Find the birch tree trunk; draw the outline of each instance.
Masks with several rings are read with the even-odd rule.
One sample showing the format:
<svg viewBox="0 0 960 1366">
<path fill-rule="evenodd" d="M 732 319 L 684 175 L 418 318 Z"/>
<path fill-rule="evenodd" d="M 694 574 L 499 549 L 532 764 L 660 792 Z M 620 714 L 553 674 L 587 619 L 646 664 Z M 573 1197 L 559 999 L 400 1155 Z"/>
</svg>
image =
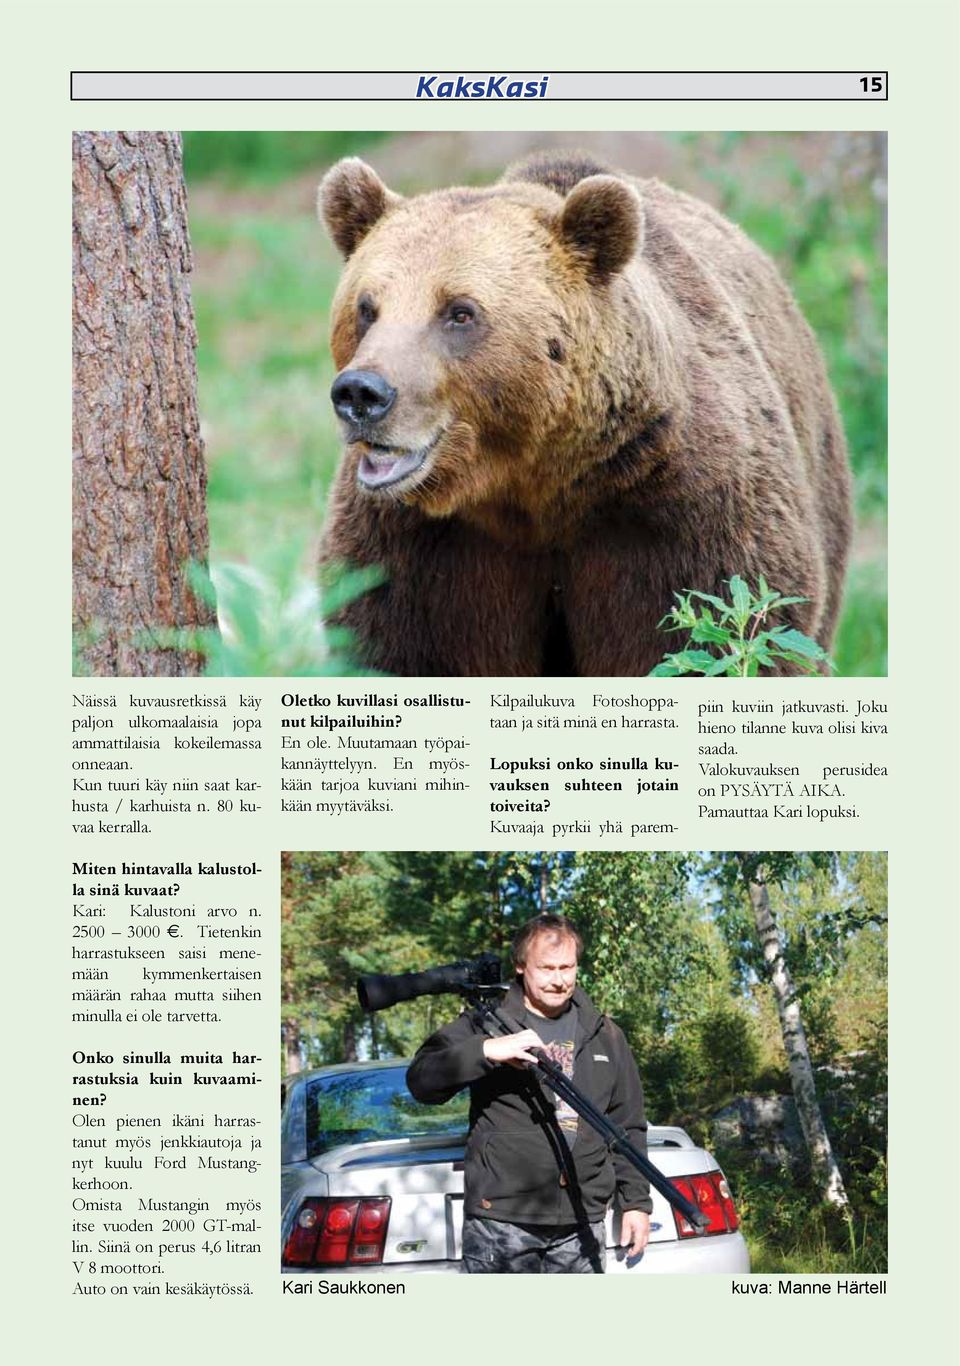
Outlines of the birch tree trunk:
<svg viewBox="0 0 960 1366">
<path fill-rule="evenodd" d="M 187 561 L 207 562 L 206 476 L 196 402 L 195 328 L 188 281 L 191 264 L 180 136 L 173 133 L 79 133 L 73 137 L 73 436 L 74 560 L 73 611 L 81 671 L 99 675 L 188 675 L 200 672 L 202 657 L 155 638 L 155 632 L 213 626 L 216 614 L 192 594 L 184 574 Z"/>
<path fill-rule="evenodd" d="M 848 1203 L 842 1178 L 820 1110 L 814 1074 L 793 982 L 784 957 L 779 931 L 770 905 L 768 891 L 760 869 L 750 868 L 745 860 L 741 860 L 758 937 L 777 1006 L 793 1092 L 814 1176 L 826 1201 L 843 1210 Z"/>
</svg>

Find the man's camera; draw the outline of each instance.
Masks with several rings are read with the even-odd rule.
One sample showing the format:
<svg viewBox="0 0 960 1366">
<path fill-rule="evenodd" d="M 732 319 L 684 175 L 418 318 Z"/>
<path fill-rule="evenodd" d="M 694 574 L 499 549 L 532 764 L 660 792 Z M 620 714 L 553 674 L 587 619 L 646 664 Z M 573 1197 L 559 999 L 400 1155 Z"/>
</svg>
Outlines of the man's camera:
<svg viewBox="0 0 960 1366">
<path fill-rule="evenodd" d="M 393 975 L 373 974 L 360 977 L 357 983 L 357 994 L 362 1009 L 367 1012 L 375 1012 L 401 1002 L 425 995 L 495 991 L 502 986 L 502 965 L 497 955 L 487 952 L 474 959 L 463 960 L 423 971 Z"/>
</svg>

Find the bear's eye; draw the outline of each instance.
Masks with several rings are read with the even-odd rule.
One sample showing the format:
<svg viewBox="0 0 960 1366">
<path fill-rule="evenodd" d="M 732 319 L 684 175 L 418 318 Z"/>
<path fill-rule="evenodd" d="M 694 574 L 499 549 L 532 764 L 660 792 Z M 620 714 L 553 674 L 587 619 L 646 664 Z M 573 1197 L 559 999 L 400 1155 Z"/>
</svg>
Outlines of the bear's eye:
<svg viewBox="0 0 960 1366">
<path fill-rule="evenodd" d="M 358 335 L 362 336 L 376 320 L 377 316 L 376 307 L 369 296 L 363 294 L 358 301 L 356 314 Z"/>
<path fill-rule="evenodd" d="M 454 329 L 468 328 L 477 321 L 477 312 L 476 307 L 467 301 L 457 300 L 447 306 L 445 322 Z"/>
</svg>

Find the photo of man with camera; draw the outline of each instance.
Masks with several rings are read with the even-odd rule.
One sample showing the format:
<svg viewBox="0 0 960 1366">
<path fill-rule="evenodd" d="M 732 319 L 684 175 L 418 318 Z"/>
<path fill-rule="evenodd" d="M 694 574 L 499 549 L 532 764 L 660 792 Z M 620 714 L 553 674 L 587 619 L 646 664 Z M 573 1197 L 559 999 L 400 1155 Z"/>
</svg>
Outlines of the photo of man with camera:
<svg viewBox="0 0 960 1366">
<path fill-rule="evenodd" d="M 515 1031 L 491 1037 L 481 1018 L 469 1010 L 425 1040 L 406 1074 L 409 1090 L 421 1102 L 443 1104 L 464 1087 L 470 1087 L 470 1133 L 465 1155 L 462 1271 L 469 1273 L 600 1273 L 604 1271 L 606 1209 L 613 1199 L 621 1217 L 620 1244 L 628 1258 L 639 1257 L 648 1242 L 651 1204 L 648 1180 L 561 1096 L 539 1079 L 536 1063 L 546 1057 L 641 1153 L 646 1149 L 643 1095 L 637 1068 L 621 1029 L 598 1010 L 576 982 L 583 940 L 565 916 L 548 914 L 530 919 L 515 936 L 512 955 L 517 977 L 506 992 L 499 1012 Z"/>
</svg>

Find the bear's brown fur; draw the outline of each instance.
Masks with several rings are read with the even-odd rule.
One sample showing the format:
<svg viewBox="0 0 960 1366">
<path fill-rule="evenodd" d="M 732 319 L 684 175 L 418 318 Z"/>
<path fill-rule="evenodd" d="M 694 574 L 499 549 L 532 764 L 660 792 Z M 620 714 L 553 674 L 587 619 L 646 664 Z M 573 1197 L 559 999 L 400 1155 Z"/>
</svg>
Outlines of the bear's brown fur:
<svg viewBox="0 0 960 1366">
<path fill-rule="evenodd" d="M 632 181 L 584 158 L 533 158 L 487 189 L 449 189 L 405 200 L 386 189 L 368 166 L 351 158 L 333 167 L 320 186 L 320 211 L 347 261 L 333 305 L 332 351 L 348 393 L 340 398 L 347 446 L 329 508 L 322 558 L 384 567 L 388 580 L 345 611 L 368 665 L 402 675 L 645 675 L 678 640 L 656 629 L 680 589 L 720 593 L 733 574 L 809 601 L 790 610 L 790 622 L 829 648 L 836 624 L 850 532 L 850 483 L 842 431 L 816 342 L 772 263 L 742 232 L 706 205 L 657 181 Z M 370 417 L 370 378 L 383 399 Z"/>
</svg>

